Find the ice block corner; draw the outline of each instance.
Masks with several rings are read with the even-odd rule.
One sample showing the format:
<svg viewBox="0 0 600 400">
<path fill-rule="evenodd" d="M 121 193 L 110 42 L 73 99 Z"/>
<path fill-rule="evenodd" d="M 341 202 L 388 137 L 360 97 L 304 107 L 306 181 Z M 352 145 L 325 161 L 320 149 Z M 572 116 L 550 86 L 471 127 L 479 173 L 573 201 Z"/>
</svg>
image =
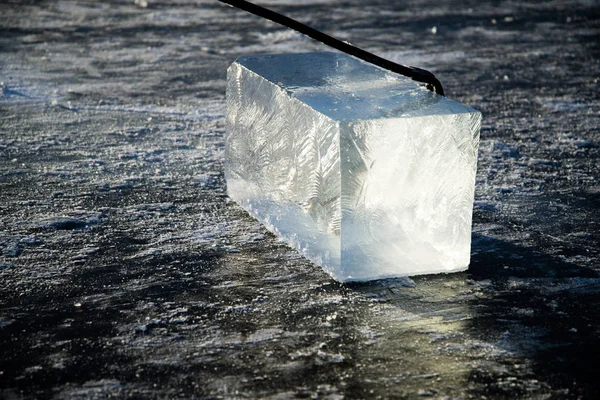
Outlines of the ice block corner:
<svg viewBox="0 0 600 400">
<path fill-rule="evenodd" d="M 471 226 L 481 114 L 476 110 L 429 91 L 411 80 L 342 54 L 332 53 L 304 53 L 242 56 L 228 68 L 227 99 L 227 130 L 225 156 L 225 172 L 229 196 L 272 231 L 339 281 L 364 280 L 466 270 L 470 261 Z"/>
</svg>

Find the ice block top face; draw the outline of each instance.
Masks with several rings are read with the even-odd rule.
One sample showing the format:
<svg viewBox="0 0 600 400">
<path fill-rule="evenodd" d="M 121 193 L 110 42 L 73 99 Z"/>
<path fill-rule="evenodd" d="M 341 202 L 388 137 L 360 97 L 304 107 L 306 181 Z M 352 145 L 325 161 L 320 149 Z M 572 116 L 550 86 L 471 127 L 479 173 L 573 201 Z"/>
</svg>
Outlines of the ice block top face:
<svg viewBox="0 0 600 400">
<path fill-rule="evenodd" d="M 237 59 L 237 63 L 286 91 L 290 97 L 297 99 L 319 112 L 334 120 L 347 122 L 374 119 L 468 113 L 477 111 L 431 92 L 417 82 L 346 55 L 328 52 L 318 53 L 278 54 L 243 56 Z"/>
</svg>

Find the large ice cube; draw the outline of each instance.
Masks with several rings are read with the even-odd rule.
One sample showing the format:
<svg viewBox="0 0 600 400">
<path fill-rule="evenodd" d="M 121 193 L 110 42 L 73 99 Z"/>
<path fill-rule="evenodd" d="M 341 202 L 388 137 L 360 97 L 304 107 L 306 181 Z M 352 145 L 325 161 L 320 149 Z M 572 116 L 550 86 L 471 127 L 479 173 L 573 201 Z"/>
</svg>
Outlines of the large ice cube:
<svg viewBox="0 0 600 400">
<path fill-rule="evenodd" d="M 478 111 L 431 92 L 409 79 L 399 76 L 345 55 L 333 53 L 304 53 L 246 56 L 238 58 L 228 70 L 227 103 L 227 129 L 225 171 L 229 195 L 272 231 L 319 265 L 338 282 L 465 270 L 469 265 L 473 198 L 481 115 Z"/>
</svg>

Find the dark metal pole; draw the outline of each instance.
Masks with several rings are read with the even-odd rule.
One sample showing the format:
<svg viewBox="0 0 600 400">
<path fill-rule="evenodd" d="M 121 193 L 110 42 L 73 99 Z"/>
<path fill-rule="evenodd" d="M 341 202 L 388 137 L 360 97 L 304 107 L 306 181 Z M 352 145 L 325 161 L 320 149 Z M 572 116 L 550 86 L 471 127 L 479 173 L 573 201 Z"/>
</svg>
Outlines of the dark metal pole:
<svg viewBox="0 0 600 400">
<path fill-rule="evenodd" d="M 419 82 L 425 83 L 427 88 L 432 91 L 443 96 L 444 92 L 443 88 L 439 80 L 429 71 L 419 68 L 401 65 L 388 60 L 349 44 L 283 15 L 244 0 L 218 0 L 221 2 L 233 6 L 282 25 L 294 30 L 331 47 L 383 68 L 407 77 Z"/>
</svg>

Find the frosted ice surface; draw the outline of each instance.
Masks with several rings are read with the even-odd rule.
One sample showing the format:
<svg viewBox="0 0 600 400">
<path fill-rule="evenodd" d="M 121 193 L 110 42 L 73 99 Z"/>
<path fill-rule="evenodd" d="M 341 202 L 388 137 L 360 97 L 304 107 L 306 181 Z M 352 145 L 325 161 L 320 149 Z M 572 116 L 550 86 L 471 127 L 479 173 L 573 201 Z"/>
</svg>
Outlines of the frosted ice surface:
<svg viewBox="0 0 600 400">
<path fill-rule="evenodd" d="M 272 231 L 319 265 L 337 281 L 362 280 L 464 270 L 469 265 L 474 187 L 481 115 L 478 111 L 431 92 L 409 79 L 394 74 L 342 54 L 330 53 L 305 53 L 247 56 L 238 58 L 228 69 L 226 162 L 225 169 L 229 195 Z"/>
</svg>

